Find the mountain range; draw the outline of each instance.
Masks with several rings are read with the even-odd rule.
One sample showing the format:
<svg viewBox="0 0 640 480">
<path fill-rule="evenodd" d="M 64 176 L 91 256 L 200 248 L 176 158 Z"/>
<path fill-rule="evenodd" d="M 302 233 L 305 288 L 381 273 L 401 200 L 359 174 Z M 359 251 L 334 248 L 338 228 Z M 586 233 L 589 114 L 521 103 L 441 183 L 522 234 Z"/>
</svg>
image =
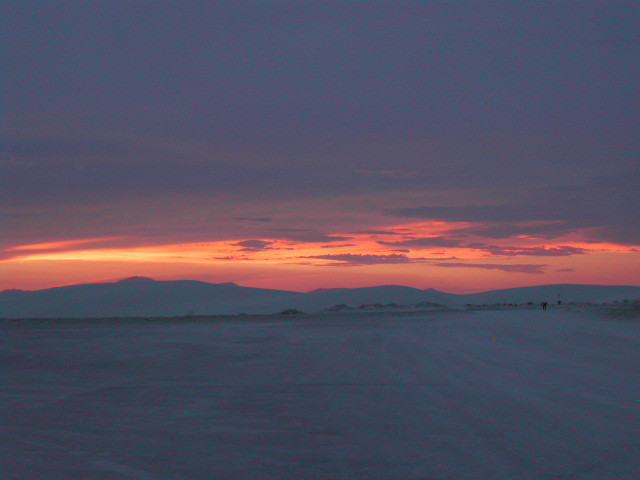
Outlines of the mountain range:
<svg viewBox="0 0 640 480">
<path fill-rule="evenodd" d="M 546 285 L 498 290 L 469 294 L 453 294 L 430 289 L 425 290 L 397 285 L 389 285 L 372 287 L 320 289 L 305 293 L 291 291 L 246 287 L 231 283 L 216 284 L 192 280 L 158 281 L 145 277 L 131 277 L 112 283 L 81 284 L 33 291 L 7 290 L 0 292 L 0 318 L 79 318 L 238 314 L 267 314 L 285 311 L 296 312 L 344 311 L 352 309 L 411 308 L 464 308 L 468 304 L 481 304 L 542 302 L 561 303 L 580 302 L 598 303 L 640 299 L 640 286 L 582 285 Z"/>
</svg>

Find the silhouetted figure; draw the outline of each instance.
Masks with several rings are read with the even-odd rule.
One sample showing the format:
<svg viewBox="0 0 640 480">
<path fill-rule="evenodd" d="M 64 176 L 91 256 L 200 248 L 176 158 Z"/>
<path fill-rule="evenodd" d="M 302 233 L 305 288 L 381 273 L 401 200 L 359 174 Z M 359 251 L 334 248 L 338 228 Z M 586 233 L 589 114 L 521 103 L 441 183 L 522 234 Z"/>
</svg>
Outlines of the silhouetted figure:
<svg viewBox="0 0 640 480">
<path fill-rule="evenodd" d="M 542 302 L 541 305 L 543 310 L 546 310 L 547 308 L 548 302 Z"/>
</svg>

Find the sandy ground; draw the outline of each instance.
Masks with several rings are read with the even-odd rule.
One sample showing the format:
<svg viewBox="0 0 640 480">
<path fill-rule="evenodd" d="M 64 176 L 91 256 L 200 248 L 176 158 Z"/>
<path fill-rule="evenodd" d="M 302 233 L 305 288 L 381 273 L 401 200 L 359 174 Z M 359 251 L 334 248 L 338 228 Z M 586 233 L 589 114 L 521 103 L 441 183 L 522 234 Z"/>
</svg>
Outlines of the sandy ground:
<svg viewBox="0 0 640 480">
<path fill-rule="evenodd" d="M 640 479 L 640 323 L 607 321 L 563 310 L 513 310 L 500 311 L 279 318 L 237 318 L 212 321 L 116 322 L 5 322 L 2 327 L 3 479 L 167 479 L 571 479 Z"/>
</svg>

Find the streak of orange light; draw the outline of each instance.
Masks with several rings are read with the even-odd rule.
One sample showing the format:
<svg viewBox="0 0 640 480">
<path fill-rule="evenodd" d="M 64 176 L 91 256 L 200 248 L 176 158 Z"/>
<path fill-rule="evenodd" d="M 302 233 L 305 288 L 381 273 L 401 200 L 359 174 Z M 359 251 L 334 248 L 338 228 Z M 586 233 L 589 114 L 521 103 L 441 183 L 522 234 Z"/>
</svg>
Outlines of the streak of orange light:
<svg viewBox="0 0 640 480">
<path fill-rule="evenodd" d="M 113 248 L 92 248 L 85 244 L 118 240 L 124 237 L 104 237 L 14 246 L 4 251 L 21 252 L 3 262 L 23 262 L 43 260 L 104 261 L 113 261 L 139 263 L 154 263 L 171 262 L 195 264 L 210 264 L 258 262 L 264 264 L 288 264 L 300 262 L 328 265 L 337 264 L 330 258 L 312 258 L 338 254 L 365 255 L 385 255 L 401 253 L 413 260 L 442 260 L 453 257 L 463 260 L 494 258 L 496 260 L 516 257 L 534 259 L 548 258 L 554 255 L 489 255 L 480 244 L 498 243 L 514 246 L 531 246 L 549 248 L 567 246 L 584 249 L 587 253 L 606 252 L 631 252 L 634 248 L 608 243 L 588 243 L 577 236 L 560 238 L 553 241 L 541 241 L 537 239 L 514 238 L 482 242 L 476 238 L 462 237 L 458 247 L 418 246 L 401 246 L 403 240 L 416 238 L 446 236 L 446 231 L 470 225 L 462 222 L 451 223 L 430 221 L 383 226 L 370 231 L 382 233 L 367 233 L 331 232 L 332 235 L 351 237 L 345 244 L 303 243 L 290 240 L 260 238 L 266 243 L 266 248 L 253 250 L 240 247 L 242 242 L 257 238 L 224 241 Z M 463 246 L 474 242 L 480 245 L 474 248 Z M 84 248 L 73 249 L 81 244 Z M 65 251 L 42 251 L 66 249 Z M 381 237 L 387 240 L 380 244 Z"/>
<path fill-rule="evenodd" d="M 60 249 L 77 245 L 91 243 L 112 241 L 121 239 L 126 237 L 99 237 L 97 238 L 81 239 L 52 242 L 33 244 L 15 246 L 4 249 L 7 251 L 41 250 L 49 250 Z"/>
</svg>

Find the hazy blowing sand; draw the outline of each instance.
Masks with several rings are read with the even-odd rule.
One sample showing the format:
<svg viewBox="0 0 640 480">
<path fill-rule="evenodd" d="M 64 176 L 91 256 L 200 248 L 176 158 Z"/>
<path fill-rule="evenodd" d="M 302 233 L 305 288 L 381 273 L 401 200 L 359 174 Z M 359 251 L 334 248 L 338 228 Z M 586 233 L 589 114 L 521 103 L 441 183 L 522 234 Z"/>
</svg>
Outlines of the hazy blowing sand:
<svg viewBox="0 0 640 480">
<path fill-rule="evenodd" d="M 640 479 L 640 324 L 603 320 L 560 309 L 551 311 L 534 310 L 252 318 L 206 322 L 104 323 L 5 322 L 2 326 L 4 479 L 191 479 L 594 479 Z"/>
</svg>

